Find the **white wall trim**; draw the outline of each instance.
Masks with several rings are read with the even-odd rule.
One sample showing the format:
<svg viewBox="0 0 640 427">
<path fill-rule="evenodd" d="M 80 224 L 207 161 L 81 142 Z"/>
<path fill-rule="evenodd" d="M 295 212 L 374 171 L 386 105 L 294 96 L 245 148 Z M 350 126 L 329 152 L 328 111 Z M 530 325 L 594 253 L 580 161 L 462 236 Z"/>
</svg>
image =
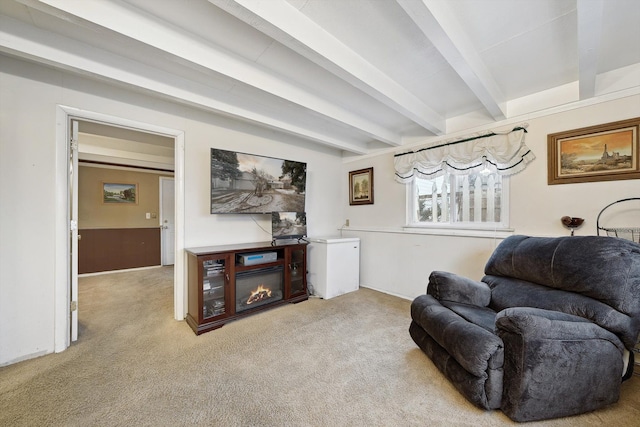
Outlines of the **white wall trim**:
<svg viewBox="0 0 640 427">
<path fill-rule="evenodd" d="M 161 265 L 152 265 L 154 266 L 139 267 L 124 269 L 107 271 L 103 271 L 91 273 L 86 273 L 78 274 L 78 277 L 90 277 L 117 274 L 125 272 L 132 272 L 146 270 L 154 269 L 158 269 L 164 267 Z"/>
<path fill-rule="evenodd" d="M 185 136 L 182 130 L 175 137 L 175 169 L 174 173 L 175 185 L 175 244 L 174 285 L 174 318 L 177 320 L 184 320 L 187 312 L 187 271 L 185 267 L 185 255 L 184 251 L 185 245 Z"/>
<path fill-rule="evenodd" d="M 68 134 L 68 125 L 71 118 L 87 121 L 91 121 L 174 138 L 175 142 L 175 199 L 176 209 L 175 216 L 176 260 L 174 268 L 174 316 L 176 320 L 183 320 L 186 312 L 186 295 L 184 259 L 184 157 L 184 131 L 154 125 L 123 118 L 61 105 L 56 105 L 56 178 L 55 245 L 54 324 L 54 352 L 61 352 L 69 346 L 70 340 L 70 302 L 69 239 L 69 195 L 68 170 L 69 165 Z"/>
<path fill-rule="evenodd" d="M 58 105 L 56 111 L 55 187 L 56 191 L 55 204 L 55 246 L 54 313 L 54 352 L 60 352 L 66 349 L 70 343 L 70 243 L 69 239 L 70 233 L 69 192 L 69 141 L 68 132 L 69 114 L 64 108 Z"/>
<path fill-rule="evenodd" d="M 424 235 L 435 235 L 451 237 L 465 237 L 495 239 L 504 239 L 514 234 L 514 230 L 510 228 L 502 229 L 476 229 L 453 227 L 446 228 L 444 227 L 419 227 L 405 226 L 401 228 L 393 227 L 343 227 L 340 232 L 355 232 L 376 233 Z"/>
<path fill-rule="evenodd" d="M 411 301 L 414 299 L 411 297 L 407 297 L 409 296 L 399 294 L 397 293 L 391 292 L 387 290 L 374 287 L 368 286 L 364 284 L 360 284 L 359 287 L 369 289 L 378 292 L 397 297 L 406 300 Z"/>
</svg>

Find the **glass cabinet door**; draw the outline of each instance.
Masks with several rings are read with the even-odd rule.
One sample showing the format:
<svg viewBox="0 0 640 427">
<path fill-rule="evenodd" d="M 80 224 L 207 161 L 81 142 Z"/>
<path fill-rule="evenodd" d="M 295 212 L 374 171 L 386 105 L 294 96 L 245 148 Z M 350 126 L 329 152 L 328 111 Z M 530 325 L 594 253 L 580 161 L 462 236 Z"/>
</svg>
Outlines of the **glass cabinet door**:
<svg viewBox="0 0 640 427">
<path fill-rule="evenodd" d="M 203 281 L 202 285 L 203 301 L 202 307 L 203 313 L 203 318 L 208 318 L 218 316 L 225 313 L 225 287 L 226 281 L 225 262 L 225 258 L 213 259 L 204 260 L 202 265 L 203 269 Z"/>
<path fill-rule="evenodd" d="M 291 294 L 293 295 L 306 292 L 305 285 L 306 264 L 305 255 L 306 251 L 303 248 L 291 250 L 291 257 L 289 266 L 290 270 L 290 274 Z"/>
</svg>

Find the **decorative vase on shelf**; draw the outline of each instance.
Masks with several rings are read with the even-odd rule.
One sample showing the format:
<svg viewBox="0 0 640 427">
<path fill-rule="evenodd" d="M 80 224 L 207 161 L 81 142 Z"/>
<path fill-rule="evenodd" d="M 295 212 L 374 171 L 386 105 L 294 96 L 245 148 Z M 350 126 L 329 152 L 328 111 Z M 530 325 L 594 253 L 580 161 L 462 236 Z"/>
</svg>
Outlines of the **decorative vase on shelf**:
<svg viewBox="0 0 640 427">
<path fill-rule="evenodd" d="M 574 236 L 574 231 L 578 228 L 584 223 L 584 219 L 582 218 L 566 216 L 563 216 L 561 219 L 562 224 L 567 228 L 571 230 L 571 236 Z"/>
</svg>

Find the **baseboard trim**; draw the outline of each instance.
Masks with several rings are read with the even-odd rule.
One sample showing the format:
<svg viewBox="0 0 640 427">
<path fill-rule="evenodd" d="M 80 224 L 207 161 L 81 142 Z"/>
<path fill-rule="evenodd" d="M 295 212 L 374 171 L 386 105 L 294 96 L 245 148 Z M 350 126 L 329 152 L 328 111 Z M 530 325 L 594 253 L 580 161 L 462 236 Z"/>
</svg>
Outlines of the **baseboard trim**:
<svg viewBox="0 0 640 427">
<path fill-rule="evenodd" d="M 390 292 L 389 291 L 380 289 L 373 287 L 361 284 L 359 285 L 361 288 L 365 288 L 369 289 L 386 294 L 397 297 L 402 299 L 411 301 L 413 299 L 406 296 Z"/>
<path fill-rule="evenodd" d="M 92 273 L 88 273 L 78 274 L 78 277 L 86 277 L 117 273 L 126 272 L 138 271 L 143 270 L 153 269 L 163 267 L 163 265 L 154 265 L 156 266 L 151 266 L 132 268 L 126 269 L 112 270 Z"/>
<path fill-rule="evenodd" d="M 44 350 L 46 351 L 42 351 L 29 354 L 21 356 L 17 358 L 4 362 L 0 363 L 0 367 L 3 367 L 18 363 L 24 361 L 44 356 L 53 353 L 53 351 L 48 351 Z"/>
</svg>

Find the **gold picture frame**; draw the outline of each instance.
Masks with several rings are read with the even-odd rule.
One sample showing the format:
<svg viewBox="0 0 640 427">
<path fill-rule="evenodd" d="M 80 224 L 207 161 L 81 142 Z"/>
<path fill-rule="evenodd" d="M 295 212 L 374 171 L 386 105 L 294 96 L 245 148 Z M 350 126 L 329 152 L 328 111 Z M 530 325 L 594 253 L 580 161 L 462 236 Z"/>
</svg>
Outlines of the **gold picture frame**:
<svg viewBox="0 0 640 427">
<path fill-rule="evenodd" d="M 349 172 L 349 205 L 359 205 L 374 204 L 374 186 L 373 167 L 370 168 L 362 169 Z"/>
<path fill-rule="evenodd" d="M 102 204 L 118 204 L 122 205 L 133 204 L 138 205 L 138 183 L 133 183 L 102 182 Z"/>
<path fill-rule="evenodd" d="M 548 185 L 588 182 L 634 179 L 640 178 L 640 164 L 639 160 L 640 142 L 639 138 L 640 130 L 640 118 L 625 120 L 551 134 L 547 135 L 548 153 Z"/>
</svg>

